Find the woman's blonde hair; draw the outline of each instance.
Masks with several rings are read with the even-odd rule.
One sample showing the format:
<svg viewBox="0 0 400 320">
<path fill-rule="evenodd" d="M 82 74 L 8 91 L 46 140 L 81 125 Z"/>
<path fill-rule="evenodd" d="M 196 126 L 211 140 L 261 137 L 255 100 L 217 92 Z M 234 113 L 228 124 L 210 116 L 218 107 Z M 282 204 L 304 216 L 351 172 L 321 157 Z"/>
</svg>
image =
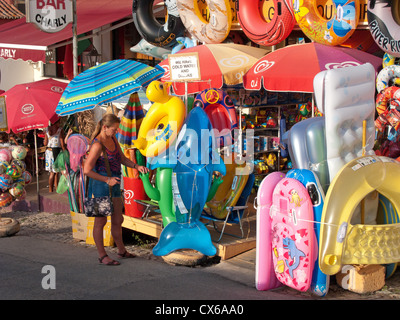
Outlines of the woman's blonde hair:
<svg viewBox="0 0 400 320">
<path fill-rule="evenodd" d="M 91 137 L 91 142 L 98 136 L 101 131 L 102 127 L 105 125 L 105 126 L 109 127 L 115 124 L 116 123 L 120 123 L 120 120 L 116 115 L 111 113 L 108 113 L 103 116 L 103 117 L 98 123 Z"/>
</svg>

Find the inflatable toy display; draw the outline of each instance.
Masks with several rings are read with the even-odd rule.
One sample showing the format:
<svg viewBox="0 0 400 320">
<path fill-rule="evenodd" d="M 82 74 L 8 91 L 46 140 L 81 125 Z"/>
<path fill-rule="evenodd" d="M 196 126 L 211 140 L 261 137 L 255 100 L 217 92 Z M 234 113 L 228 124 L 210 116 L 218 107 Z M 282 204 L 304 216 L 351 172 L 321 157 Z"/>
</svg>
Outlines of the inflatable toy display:
<svg viewBox="0 0 400 320">
<path fill-rule="evenodd" d="M 273 193 L 273 200 L 270 213 L 272 221 L 271 222 L 273 261 L 275 274 L 279 281 L 288 286 L 300 291 L 307 291 L 310 286 L 312 278 L 312 273 L 316 256 L 316 242 L 314 229 L 312 204 L 306 189 L 299 181 L 285 177 L 277 183 Z"/>
<path fill-rule="evenodd" d="M 375 125 L 374 121 L 375 113 L 375 70 L 371 64 L 368 63 L 360 66 L 349 67 L 325 71 L 318 73 L 314 80 L 314 86 L 315 98 L 318 109 L 325 115 L 325 137 L 327 152 L 327 161 L 329 172 L 329 176 L 331 181 L 342 167 L 351 160 L 364 154 L 369 155 L 374 154 L 373 150 L 375 139 Z M 363 149 L 363 121 L 366 120 L 366 125 L 365 140 L 366 144 Z"/>
<path fill-rule="evenodd" d="M 184 28 L 176 6 L 176 0 L 169 0 L 165 1 L 168 11 L 168 15 L 166 23 L 162 25 L 157 21 L 153 15 L 153 6 L 154 0 L 143 1 L 141 0 L 133 0 L 132 8 L 133 14 L 133 20 L 137 30 L 142 37 L 151 44 L 160 47 L 170 47 L 176 44 L 176 38 L 182 36 L 184 32 Z"/>
<path fill-rule="evenodd" d="M 273 172 L 265 177 L 260 184 L 257 194 L 257 221 L 256 244 L 256 269 L 255 276 L 256 288 L 259 290 L 269 290 L 281 286 L 281 282 L 276 279 L 272 260 L 271 231 L 271 225 L 270 208 L 272 204 L 272 199 L 273 191 L 278 182 L 284 178 L 286 174 L 279 172 Z"/>
<path fill-rule="evenodd" d="M 390 109 L 390 102 L 394 100 L 396 100 L 400 101 L 400 88 L 396 86 L 391 86 L 384 89 L 377 95 L 376 100 L 376 109 L 379 115 L 385 112 L 386 110 Z"/>
<path fill-rule="evenodd" d="M 229 0 L 206 0 L 209 11 L 210 17 L 208 22 L 203 18 L 198 6 L 197 0 L 177 0 L 177 5 L 183 24 L 190 34 L 199 41 L 206 44 L 220 43 L 225 40 L 229 33 L 231 28 L 232 16 Z"/>
<path fill-rule="evenodd" d="M 392 10 L 392 6 L 398 6 L 397 1 L 387 0 L 369 0 L 368 3 L 367 14 L 369 30 L 377 45 L 384 51 L 396 57 L 400 57 L 400 27 L 393 15 L 396 11 L 397 15 L 398 10 Z"/>
<path fill-rule="evenodd" d="M 353 160 L 348 163 L 338 172 L 327 193 L 323 210 L 320 238 L 319 257 L 320 268 L 326 275 L 333 275 L 340 271 L 341 265 L 346 264 L 379 264 L 392 263 L 400 261 L 400 252 L 398 248 L 400 224 L 382 225 L 351 225 L 350 220 L 356 207 L 366 195 L 375 190 L 387 198 L 398 212 L 400 207 L 400 190 L 393 187 L 400 178 L 400 163 L 391 158 L 375 156 L 365 156 Z"/>
<path fill-rule="evenodd" d="M 397 81 L 395 80 L 400 80 L 400 65 L 391 65 L 384 68 L 379 72 L 377 77 L 376 80 L 376 84 L 377 92 L 379 93 L 386 88 L 392 85 Z"/>
<path fill-rule="evenodd" d="M 130 51 L 140 53 L 160 59 L 166 59 L 168 58 L 168 54 L 171 54 L 171 49 L 155 46 L 151 44 L 147 41 L 144 39 L 142 39 L 134 46 L 130 48 Z"/>
<path fill-rule="evenodd" d="M 207 89 L 197 95 L 194 101 L 194 107 L 199 107 L 203 108 L 210 120 L 213 128 L 215 131 L 214 133 L 219 142 L 219 146 L 225 146 L 233 144 L 232 135 L 232 130 L 238 127 L 238 121 L 235 107 L 229 95 L 220 89 Z"/>
<path fill-rule="evenodd" d="M 186 116 L 186 110 L 184 102 L 178 97 L 168 95 L 168 88 L 162 82 L 154 81 L 147 87 L 146 94 L 148 99 L 154 102 L 143 119 L 139 129 L 137 140 L 133 140 L 134 145 L 145 157 L 153 157 L 163 153 L 176 138 Z"/>
<path fill-rule="evenodd" d="M 358 24 L 359 16 L 359 0 L 350 1 L 346 0 L 332 0 L 333 5 L 335 8 L 333 12 L 337 13 L 329 20 L 323 18 L 317 9 L 316 0 L 297 0 L 293 2 L 293 7 L 296 19 L 299 26 L 308 38 L 316 42 L 333 46 L 339 45 L 347 40 L 353 33 L 355 31 Z"/>
<path fill-rule="evenodd" d="M 315 173 L 310 170 L 302 169 L 292 169 L 287 173 L 286 177 L 295 179 L 302 183 L 305 188 L 306 188 L 311 200 L 313 208 L 314 222 L 314 229 L 316 237 L 317 245 L 321 242 L 319 241 L 320 229 L 320 225 L 324 203 L 325 195 L 319 182 L 318 178 Z M 316 259 L 313 269 L 312 279 L 310 288 L 311 292 L 319 296 L 325 296 L 329 289 L 329 277 L 322 272 L 319 267 L 318 259 Z"/>
<path fill-rule="evenodd" d="M 205 112 L 200 108 L 194 108 L 189 114 L 179 135 L 176 146 L 178 162 L 173 168 L 172 177 L 171 181 L 175 208 L 176 222 L 169 223 L 163 230 L 157 244 L 153 249 L 153 254 L 157 256 L 162 256 L 179 249 L 194 249 L 206 255 L 211 256 L 216 254 L 216 249 L 212 243 L 209 231 L 199 219 L 211 189 L 213 172 L 217 171 L 224 175 L 226 174 L 226 168 L 220 157 L 212 149 L 214 144 L 211 124 Z M 208 137 L 204 137 L 206 131 L 211 133 Z"/>
<path fill-rule="evenodd" d="M 211 214 L 215 217 L 219 219 L 223 219 L 227 216 L 228 212 L 227 207 L 231 206 L 235 206 L 247 182 L 249 175 L 248 175 L 250 170 L 246 167 L 246 163 L 240 164 L 236 163 L 235 159 L 237 155 L 233 153 L 231 156 L 227 157 L 222 156 L 226 167 L 226 174 L 223 178 L 223 182 L 219 187 L 213 199 L 206 203 L 210 210 Z"/>
<path fill-rule="evenodd" d="M 275 45 L 286 39 L 292 31 L 296 21 L 293 10 L 292 0 L 273 0 L 275 10 L 271 22 L 266 22 L 259 9 L 259 2 L 248 0 L 239 0 L 239 9 L 237 13 L 239 21 L 243 31 L 250 40 L 258 44 L 265 46 L 270 46 Z"/>
</svg>

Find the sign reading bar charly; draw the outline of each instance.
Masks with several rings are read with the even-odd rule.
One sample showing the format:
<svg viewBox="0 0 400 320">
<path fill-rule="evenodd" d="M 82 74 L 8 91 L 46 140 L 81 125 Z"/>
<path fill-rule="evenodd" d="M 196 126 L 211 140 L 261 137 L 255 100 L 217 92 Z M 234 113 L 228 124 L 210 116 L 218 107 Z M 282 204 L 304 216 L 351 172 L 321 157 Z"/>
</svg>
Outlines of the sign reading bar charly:
<svg viewBox="0 0 400 320">
<path fill-rule="evenodd" d="M 73 17 L 72 0 L 26 0 L 26 21 L 32 23 L 33 23 L 43 31 L 53 33 L 60 31 L 73 21 Z"/>
</svg>

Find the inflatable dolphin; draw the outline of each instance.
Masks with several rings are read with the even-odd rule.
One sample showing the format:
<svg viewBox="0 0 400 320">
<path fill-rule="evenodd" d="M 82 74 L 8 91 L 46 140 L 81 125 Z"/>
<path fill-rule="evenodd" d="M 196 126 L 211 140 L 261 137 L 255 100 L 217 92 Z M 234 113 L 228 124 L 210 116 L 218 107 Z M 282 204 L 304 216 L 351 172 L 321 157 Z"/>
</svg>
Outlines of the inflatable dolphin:
<svg viewBox="0 0 400 320">
<path fill-rule="evenodd" d="M 153 255 L 162 256 L 179 249 L 194 249 L 206 255 L 211 256 L 216 254 L 216 249 L 212 243 L 209 231 L 199 219 L 204 206 L 209 199 L 211 193 L 215 192 L 221 181 L 216 181 L 216 187 L 212 182 L 213 171 L 217 171 L 223 175 L 226 175 L 226 167 L 219 155 L 213 149 L 215 142 L 211 124 L 205 112 L 200 108 L 194 108 L 187 117 L 174 147 L 176 154 L 176 163 L 172 161 L 162 161 L 158 158 L 150 159 L 150 168 L 161 167 L 173 168 L 171 180 L 173 201 L 176 221 L 170 222 L 163 230 L 157 244 L 153 249 Z"/>
</svg>

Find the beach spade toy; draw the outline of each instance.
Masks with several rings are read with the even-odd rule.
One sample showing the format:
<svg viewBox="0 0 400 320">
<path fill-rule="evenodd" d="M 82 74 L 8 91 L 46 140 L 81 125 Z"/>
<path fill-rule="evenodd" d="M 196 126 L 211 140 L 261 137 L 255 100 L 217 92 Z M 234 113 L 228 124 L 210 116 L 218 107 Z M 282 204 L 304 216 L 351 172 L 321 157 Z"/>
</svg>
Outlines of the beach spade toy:
<svg viewBox="0 0 400 320">
<path fill-rule="evenodd" d="M 12 156 L 11 151 L 7 148 L 3 148 L 1 149 L 0 150 L 0 161 L 4 161 L 9 162 L 12 160 Z"/>
<path fill-rule="evenodd" d="M 23 194 L 24 186 L 20 183 L 15 183 L 10 187 L 9 192 L 14 198 L 18 198 Z"/>
<path fill-rule="evenodd" d="M 21 177 L 22 173 L 22 168 L 15 164 L 12 164 L 7 167 L 6 174 L 8 174 L 14 180 L 15 180 Z"/>
<path fill-rule="evenodd" d="M 5 207 L 9 206 L 12 202 L 13 200 L 12 195 L 8 192 L 4 192 L 0 194 L 0 207 Z"/>
<path fill-rule="evenodd" d="M 12 154 L 12 158 L 20 160 L 24 159 L 26 157 L 27 151 L 25 147 L 21 146 L 14 146 L 11 153 Z"/>
<path fill-rule="evenodd" d="M 0 161 L 0 174 L 6 173 L 6 170 L 9 165 L 9 162 L 5 161 Z"/>
<path fill-rule="evenodd" d="M 8 189 L 11 185 L 13 181 L 11 177 L 7 174 L 0 174 L 0 189 L 4 191 Z"/>
<path fill-rule="evenodd" d="M 26 165 L 24 161 L 19 159 L 13 159 L 11 163 L 12 164 L 14 164 L 20 167 L 23 173 L 26 169 Z"/>
<path fill-rule="evenodd" d="M 32 180 L 32 176 L 29 171 L 25 171 L 22 173 L 22 177 L 25 183 L 25 184 L 29 184 Z"/>
</svg>

